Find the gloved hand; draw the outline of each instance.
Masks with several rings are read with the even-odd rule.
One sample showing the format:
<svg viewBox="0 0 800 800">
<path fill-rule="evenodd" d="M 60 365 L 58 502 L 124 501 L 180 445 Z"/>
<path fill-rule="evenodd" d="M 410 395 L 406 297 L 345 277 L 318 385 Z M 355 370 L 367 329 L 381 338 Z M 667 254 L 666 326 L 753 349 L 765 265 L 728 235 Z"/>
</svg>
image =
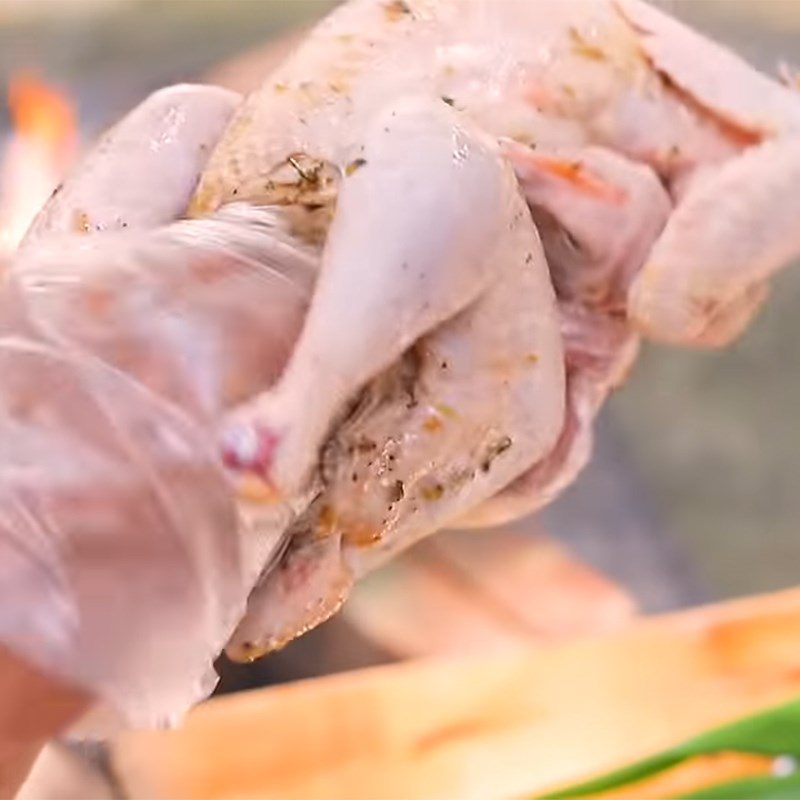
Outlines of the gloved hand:
<svg viewBox="0 0 800 800">
<path fill-rule="evenodd" d="M 212 664 L 243 612 L 249 591 L 279 541 L 280 523 L 261 528 L 248 514 L 246 501 L 237 506 L 217 453 L 215 426 L 225 409 L 269 385 L 281 369 L 302 320 L 316 267 L 316 257 L 290 241 L 269 211 L 231 208 L 203 222 L 171 222 L 184 211 L 203 164 L 239 98 L 218 88 L 182 86 L 156 92 L 106 135 L 53 197 L 36 220 L 0 286 L 0 642 L 33 665 L 91 692 L 105 710 L 131 724 L 158 724 L 179 715 L 214 687 Z M 275 506 L 271 512 L 279 518 L 289 510 Z"/>
</svg>

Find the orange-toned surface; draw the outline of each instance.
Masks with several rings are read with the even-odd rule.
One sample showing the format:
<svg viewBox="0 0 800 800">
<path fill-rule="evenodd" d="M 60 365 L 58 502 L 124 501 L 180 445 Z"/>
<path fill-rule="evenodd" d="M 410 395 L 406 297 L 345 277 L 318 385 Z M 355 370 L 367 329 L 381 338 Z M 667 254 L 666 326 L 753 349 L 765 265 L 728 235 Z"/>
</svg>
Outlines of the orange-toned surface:
<svg viewBox="0 0 800 800">
<path fill-rule="evenodd" d="M 212 701 L 194 712 L 180 731 L 125 736 L 116 743 L 113 762 L 132 796 L 154 798 L 267 798 L 328 800 L 517 797 L 585 777 L 666 747 L 702 730 L 800 693 L 800 589 L 635 623 L 626 631 L 566 645 L 489 656 L 410 662 L 267 689 Z"/>
</svg>

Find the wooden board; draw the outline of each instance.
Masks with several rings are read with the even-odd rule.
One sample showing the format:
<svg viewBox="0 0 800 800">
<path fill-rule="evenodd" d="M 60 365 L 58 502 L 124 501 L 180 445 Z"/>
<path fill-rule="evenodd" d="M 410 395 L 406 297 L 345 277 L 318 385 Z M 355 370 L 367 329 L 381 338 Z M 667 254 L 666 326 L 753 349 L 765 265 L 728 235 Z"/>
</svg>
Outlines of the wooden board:
<svg viewBox="0 0 800 800">
<path fill-rule="evenodd" d="M 499 655 L 402 663 L 220 698 L 197 709 L 179 731 L 125 735 L 113 745 L 113 764 L 130 796 L 145 798 L 280 798 L 284 800 L 398 800 L 520 797 L 601 771 L 669 745 L 693 733 L 800 693 L 800 589 L 638 622 L 623 632 L 547 649 L 523 649 Z"/>
<path fill-rule="evenodd" d="M 348 623 L 386 652 L 401 658 L 463 653 L 485 653 L 527 643 L 543 645 L 621 628 L 629 623 L 636 609 L 633 600 L 618 586 L 571 555 L 531 520 L 525 533 L 497 530 L 486 532 L 442 532 L 423 541 L 359 583 L 341 612 Z"/>
</svg>

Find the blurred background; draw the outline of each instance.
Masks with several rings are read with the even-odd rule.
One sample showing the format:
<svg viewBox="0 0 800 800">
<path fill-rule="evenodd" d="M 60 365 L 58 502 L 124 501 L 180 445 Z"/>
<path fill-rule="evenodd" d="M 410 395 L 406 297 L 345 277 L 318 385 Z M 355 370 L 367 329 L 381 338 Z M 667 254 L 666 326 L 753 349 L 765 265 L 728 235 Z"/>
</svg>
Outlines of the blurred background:
<svg viewBox="0 0 800 800">
<path fill-rule="evenodd" d="M 245 668 L 221 663 L 224 691 L 433 652 L 483 649 L 525 639 L 545 643 L 621 625 L 635 613 L 663 611 L 704 601 L 765 591 L 797 583 L 800 576 L 800 416 L 800 269 L 775 282 L 772 301 L 744 339 L 725 353 L 682 352 L 646 347 L 631 380 L 612 400 L 598 423 L 595 459 L 577 484 L 541 516 L 489 534 L 439 534 L 364 583 L 340 616 L 275 657 Z M 0 5 L 0 80 L 9 93 L 0 116 L 0 228 L 9 246 L 80 148 L 154 89 L 178 81 L 211 80 L 244 90 L 258 82 L 269 59 L 269 43 L 312 23 L 334 4 L 326 0 L 1 0 Z M 800 60 L 800 0 L 677 0 L 661 3 L 666 9 L 726 43 L 773 75 L 781 61 Z"/>
</svg>

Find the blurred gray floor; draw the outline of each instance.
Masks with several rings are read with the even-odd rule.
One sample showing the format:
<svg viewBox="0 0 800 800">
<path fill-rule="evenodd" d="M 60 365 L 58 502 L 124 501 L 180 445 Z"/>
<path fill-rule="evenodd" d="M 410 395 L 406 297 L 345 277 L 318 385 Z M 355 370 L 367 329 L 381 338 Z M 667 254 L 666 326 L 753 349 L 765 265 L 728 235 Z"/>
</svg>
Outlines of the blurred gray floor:
<svg viewBox="0 0 800 800">
<path fill-rule="evenodd" d="M 264 43 L 286 31 L 320 17 L 334 4 L 332 0 L 136 0 L 122 4 L 100 4 L 90 13 L 65 14 L 60 0 L 29 0 L 39 13 L 19 24 L 3 24 L 0 16 L 0 80 L 4 86 L 10 73 L 30 67 L 66 90 L 76 101 L 83 131 L 88 136 L 94 136 L 152 91 L 172 83 L 197 80 L 207 69 L 245 50 Z M 0 118 L 0 124 L 7 125 L 9 120 Z"/>
<path fill-rule="evenodd" d="M 646 347 L 630 381 L 610 402 L 598 427 L 597 449 L 591 466 L 574 487 L 543 515 L 551 531 L 587 559 L 629 587 L 648 611 L 706 600 L 763 592 L 800 583 L 800 271 L 795 267 L 775 281 L 770 302 L 749 333 L 732 348 L 717 354 Z M 800 64 L 800 2 L 796 0 L 666 0 L 658 4 L 733 48 L 767 73 L 776 74 L 777 65 L 785 59 L 792 67 Z"/>
<path fill-rule="evenodd" d="M 606 413 L 600 418 L 596 427 L 595 453 L 592 462 L 577 482 L 560 499 L 541 514 L 544 527 L 580 558 L 627 588 L 637 600 L 642 611 L 652 613 L 695 604 L 708 599 L 708 592 L 702 590 L 686 550 L 668 534 L 664 519 L 658 511 L 657 495 L 636 471 L 628 444 L 615 423 L 613 415 Z"/>
<path fill-rule="evenodd" d="M 800 583 L 800 322 L 800 271 L 795 266 L 774 283 L 771 301 L 748 334 L 730 350 L 715 353 L 646 348 L 628 384 L 611 400 L 598 427 L 597 452 L 588 470 L 573 488 L 543 515 L 552 532 L 586 558 L 630 588 L 646 610 L 658 610 L 705 600 L 756 593 Z M 774 76 L 779 62 L 800 59 L 800 2 L 796 0 L 666 0 L 658 4 L 737 50 L 752 63 Z"/>
<path fill-rule="evenodd" d="M 754 326 L 740 342 L 722 353 L 704 353 L 647 348 L 630 382 L 611 403 L 608 410 L 613 427 L 623 436 L 640 485 L 647 488 L 668 539 L 684 553 L 706 595 L 716 598 L 767 591 L 800 583 L 800 270 L 796 265 L 774 282 L 771 299 Z M 796 68 L 800 61 L 800 3 L 795 0 L 675 0 L 663 4 L 697 26 L 726 42 L 753 63 L 772 75 L 783 59 Z"/>
<path fill-rule="evenodd" d="M 800 398 L 800 271 L 795 270 L 778 281 L 767 311 L 742 343 L 720 355 L 647 349 L 629 384 L 614 398 L 599 425 L 595 460 L 580 481 L 543 516 L 548 528 L 583 557 L 629 587 L 647 610 L 661 610 L 712 598 L 756 592 L 796 583 L 800 578 L 800 539 L 796 530 L 800 514 Z M 22 25 L 0 25 L 0 81 L 21 67 L 32 66 L 76 97 L 84 132 L 92 136 L 152 90 L 167 83 L 193 79 L 218 62 L 317 16 L 332 4 L 326 0 L 145 0 L 89 17 L 39 19 Z M 800 58 L 800 0 L 667 0 L 660 4 L 727 42 L 771 73 L 782 55 Z M 34 0 L 45 8 L 49 0 Z"/>
</svg>

